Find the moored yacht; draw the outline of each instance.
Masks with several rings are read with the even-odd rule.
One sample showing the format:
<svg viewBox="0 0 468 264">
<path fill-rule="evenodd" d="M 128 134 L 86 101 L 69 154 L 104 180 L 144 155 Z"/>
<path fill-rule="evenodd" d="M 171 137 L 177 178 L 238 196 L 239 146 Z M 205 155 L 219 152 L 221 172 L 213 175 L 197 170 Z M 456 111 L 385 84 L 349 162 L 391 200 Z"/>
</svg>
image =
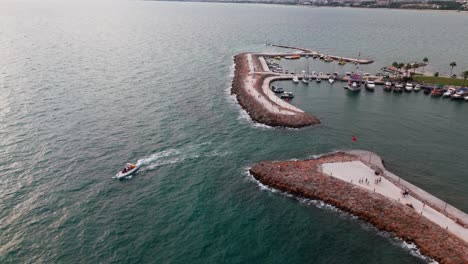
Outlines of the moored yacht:
<svg viewBox="0 0 468 264">
<path fill-rule="evenodd" d="M 410 92 L 412 92 L 413 88 L 413 84 L 411 83 L 406 83 L 405 87 L 405 91 Z"/>
<path fill-rule="evenodd" d="M 394 87 L 393 92 L 399 93 L 403 92 L 403 85 L 400 83 L 396 83 Z"/>
<path fill-rule="evenodd" d="M 350 91 L 355 92 L 359 92 L 361 89 L 362 77 L 361 75 L 356 73 L 357 74 L 351 74 L 349 78 L 348 84 L 345 88 L 349 90 Z"/>
<path fill-rule="evenodd" d="M 414 88 L 415 93 L 416 92 L 419 92 L 421 90 L 421 86 L 418 84 L 416 84 Z"/>
<path fill-rule="evenodd" d="M 388 81 L 386 82 L 385 82 L 384 86 L 384 90 L 387 91 L 391 91 L 392 87 L 392 83 Z"/>
<path fill-rule="evenodd" d="M 319 77 L 317 77 L 316 80 L 317 83 L 320 83 L 321 82 L 321 78 Z"/>
<path fill-rule="evenodd" d="M 292 80 L 294 83 L 298 83 L 299 81 L 298 77 L 295 75 L 294 75 L 292 79 Z"/>
<path fill-rule="evenodd" d="M 449 88 L 449 89 L 441 95 L 444 97 L 450 97 L 454 94 L 455 94 L 456 91 L 455 88 Z"/>
<path fill-rule="evenodd" d="M 370 91 L 374 91 L 375 89 L 375 85 L 374 81 L 372 81 L 368 80 L 366 83 L 366 89 Z"/>
<path fill-rule="evenodd" d="M 294 98 L 294 97 L 293 93 L 289 92 L 285 92 L 279 96 L 283 99 L 290 99 Z"/>
</svg>

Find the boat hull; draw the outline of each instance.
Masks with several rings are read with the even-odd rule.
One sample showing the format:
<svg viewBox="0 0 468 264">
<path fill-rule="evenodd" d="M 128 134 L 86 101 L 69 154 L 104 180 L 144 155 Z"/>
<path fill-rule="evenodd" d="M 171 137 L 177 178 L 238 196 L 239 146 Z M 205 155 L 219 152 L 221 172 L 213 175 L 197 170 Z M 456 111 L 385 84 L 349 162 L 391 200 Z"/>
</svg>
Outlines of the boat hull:
<svg viewBox="0 0 468 264">
<path fill-rule="evenodd" d="M 120 170 L 115 176 L 115 178 L 120 179 L 122 179 L 134 174 L 135 173 L 140 169 L 140 166 L 138 166 L 133 169 L 125 173 L 122 173 Z"/>
</svg>

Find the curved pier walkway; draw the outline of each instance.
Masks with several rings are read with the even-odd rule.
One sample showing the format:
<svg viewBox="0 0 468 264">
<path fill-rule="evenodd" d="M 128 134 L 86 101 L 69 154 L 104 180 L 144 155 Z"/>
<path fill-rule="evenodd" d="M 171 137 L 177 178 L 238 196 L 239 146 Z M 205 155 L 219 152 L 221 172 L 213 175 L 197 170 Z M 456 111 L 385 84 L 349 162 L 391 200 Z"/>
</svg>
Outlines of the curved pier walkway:
<svg viewBox="0 0 468 264">
<path fill-rule="evenodd" d="M 291 76 L 284 76 L 271 72 L 263 57 L 250 53 L 239 54 L 234 57 L 235 63 L 235 72 L 232 87 L 232 93 L 236 95 L 238 100 L 241 105 L 249 114 L 252 119 L 257 122 L 272 126 L 298 128 L 320 123 L 319 119 L 284 101 L 279 98 L 270 90 L 269 86 L 272 81 L 283 79 L 292 78 Z"/>
</svg>

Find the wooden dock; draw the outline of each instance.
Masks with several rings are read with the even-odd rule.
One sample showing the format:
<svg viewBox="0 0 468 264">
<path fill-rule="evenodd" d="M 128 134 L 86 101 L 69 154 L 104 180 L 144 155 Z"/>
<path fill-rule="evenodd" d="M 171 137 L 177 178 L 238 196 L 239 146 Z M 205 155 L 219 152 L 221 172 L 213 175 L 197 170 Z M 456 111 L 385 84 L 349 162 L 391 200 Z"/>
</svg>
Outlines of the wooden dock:
<svg viewBox="0 0 468 264">
<path fill-rule="evenodd" d="M 287 53 L 289 54 L 281 53 L 265 53 L 259 54 L 257 55 L 261 55 L 269 57 L 274 57 L 278 56 L 283 58 L 287 56 L 292 56 L 294 55 L 303 57 L 308 56 L 326 56 L 334 60 L 343 60 L 350 63 L 366 64 L 370 64 L 374 62 L 374 60 L 368 59 L 358 59 L 327 54 L 321 53 L 320 52 L 309 49 L 291 46 L 282 45 L 270 44 L 272 46 L 277 47 L 298 50 L 302 52 L 298 53 Z"/>
</svg>

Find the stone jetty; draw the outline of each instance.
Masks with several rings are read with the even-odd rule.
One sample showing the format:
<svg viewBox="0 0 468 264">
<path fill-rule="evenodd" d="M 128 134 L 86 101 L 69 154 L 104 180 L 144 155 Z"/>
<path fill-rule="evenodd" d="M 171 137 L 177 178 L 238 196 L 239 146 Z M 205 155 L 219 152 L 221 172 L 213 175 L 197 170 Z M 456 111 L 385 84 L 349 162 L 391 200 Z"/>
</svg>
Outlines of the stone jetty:
<svg viewBox="0 0 468 264">
<path fill-rule="evenodd" d="M 319 119 L 284 101 L 279 98 L 270 90 L 269 85 L 274 80 L 290 78 L 292 76 L 280 76 L 269 71 L 268 67 L 264 61 L 264 58 L 252 53 L 243 53 L 234 56 L 235 65 L 235 69 L 231 92 L 236 95 L 237 99 L 240 104 L 249 114 L 254 121 L 271 126 L 297 128 L 308 126 L 321 123 Z"/>
<path fill-rule="evenodd" d="M 468 231 L 463 222 L 466 218 L 466 214 L 460 212 L 457 219 L 445 212 L 440 212 L 440 208 L 432 207 L 419 198 L 425 194 L 422 190 L 412 185 L 399 185 L 400 180 L 395 181 L 394 174 L 389 175 L 382 164 L 378 165 L 373 162 L 372 155 L 379 157 L 371 152 L 337 152 L 314 159 L 299 161 L 266 161 L 258 163 L 250 169 L 250 173 L 263 184 L 298 196 L 321 200 L 325 202 L 350 213 L 370 223 L 379 229 L 389 232 L 406 241 L 417 245 L 422 254 L 429 256 L 440 263 L 468 263 Z"/>
</svg>

